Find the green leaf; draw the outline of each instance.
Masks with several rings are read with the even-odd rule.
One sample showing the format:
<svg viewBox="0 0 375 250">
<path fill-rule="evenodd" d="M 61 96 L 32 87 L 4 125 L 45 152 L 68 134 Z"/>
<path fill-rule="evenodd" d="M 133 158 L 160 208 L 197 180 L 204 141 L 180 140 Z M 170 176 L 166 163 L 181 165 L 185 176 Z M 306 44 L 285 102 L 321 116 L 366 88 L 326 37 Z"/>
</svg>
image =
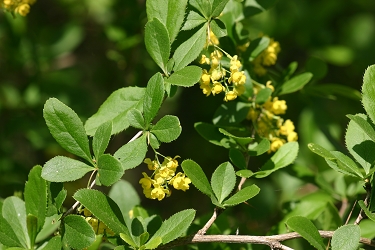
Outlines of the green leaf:
<svg viewBox="0 0 375 250">
<path fill-rule="evenodd" d="M 352 173 L 356 176 L 362 179 L 363 177 L 363 175 L 355 162 L 349 157 L 342 153 L 338 151 L 331 151 L 331 154 L 335 156 L 337 160 L 336 162 L 341 169 L 346 169 L 344 170 Z"/>
<path fill-rule="evenodd" d="M 172 43 L 178 34 L 184 19 L 186 6 L 187 6 L 187 0 L 181 0 L 177 1 L 173 0 L 147 0 L 146 3 L 146 7 L 148 20 L 153 20 L 153 18 L 159 19 L 166 27 L 168 31 L 170 38 L 170 43 Z"/>
<path fill-rule="evenodd" d="M 217 110 L 215 111 L 213 120 L 213 124 L 219 126 L 231 126 L 235 124 L 237 124 L 245 120 L 247 115 L 249 111 L 250 106 L 246 103 L 240 102 L 226 102 L 228 103 L 221 104 Z"/>
<path fill-rule="evenodd" d="M 194 127 L 196 130 L 203 138 L 211 143 L 216 144 L 214 145 L 222 146 L 221 141 L 221 140 L 225 138 L 225 137 L 223 134 L 219 132 L 218 128 L 211 124 L 202 122 L 199 122 L 194 124 Z"/>
<path fill-rule="evenodd" d="M 361 93 L 357 90 L 353 88 L 339 84 L 328 84 L 324 83 L 326 84 L 311 85 L 305 88 L 305 92 L 310 94 L 313 95 L 331 99 L 336 101 L 337 97 L 337 96 L 341 96 L 347 98 L 357 101 L 361 101 Z"/>
<path fill-rule="evenodd" d="M 362 103 L 366 112 L 371 119 L 374 124 L 375 124 L 375 101 L 374 103 L 375 97 L 375 65 L 371 65 L 366 69 L 363 80 L 362 91 Z"/>
<path fill-rule="evenodd" d="M 165 83 L 167 83 L 173 85 L 185 87 L 190 87 L 196 84 L 200 79 L 202 73 L 202 69 L 200 67 L 196 66 L 187 66 L 182 69 L 177 71 L 172 74 L 169 78 L 165 79 Z"/>
<path fill-rule="evenodd" d="M 126 242 L 126 243 L 135 248 L 137 247 L 137 245 L 134 241 L 132 237 L 128 234 L 120 233 L 120 238 Z"/>
<path fill-rule="evenodd" d="M 256 178 L 263 178 L 278 170 L 287 166 L 293 163 L 297 156 L 299 148 L 298 142 L 288 142 L 278 149 L 278 151 L 262 166 L 261 171 L 259 171 L 255 173 Z"/>
<path fill-rule="evenodd" d="M 358 203 L 361 208 L 365 213 L 367 217 L 371 220 L 375 222 L 375 214 L 374 214 L 368 209 L 366 205 L 365 205 L 363 200 L 359 200 L 361 201 L 358 201 Z"/>
<path fill-rule="evenodd" d="M 195 8 L 208 20 L 210 19 L 211 15 L 211 2 L 209 1 L 194 0 L 190 0 L 189 3 L 189 4 Z"/>
<path fill-rule="evenodd" d="M 122 165 L 123 169 L 124 170 L 131 169 L 137 166 L 142 163 L 147 151 L 146 134 L 144 134 L 139 138 L 135 140 L 124 145 L 114 153 L 114 157 L 119 159 Z"/>
<path fill-rule="evenodd" d="M 63 236 L 71 248 L 78 249 L 82 249 L 90 246 L 95 240 L 95 233 L 91 225 L 86 221 L 84 217 L 77 215 L 69 215 L 64 218 L 64 227 L 65 231 Z"/>
<path fill-rule="evenodd" d="M 1 210 L 2 212 L 2 204 L 0 201 L 0 243 L 6 246 L 13 247 L 20 247 L 22 246 L 17 236 L 13 230 L 10 224 L 6 221 L 2 215 Z"/>
<path fill-rule="evenodd" d="M 237 192 L 232 196 L 228 199 L 223 202 L 223 205 L 226 206 L 234 206 L 244 202 L 252 198 L 257 195 L 260 191 L 260 188 L 254 184 L 253 185 L 245 187 Z"/>
<path fill-rule="evenodd" d="M 269 38 L 265 36 L 252 40 L 248 48 L 245 53 L 247 55 L 249 55 L 249 58 L 255 58 L 268 47 L 270 40 L 270 38 Z"/>
<path fill-rule="evenodd" d="M 45 180 L 41 176 L 42 170 L 42 166 L 36 165 L 29 173 L 28 180 L 25 185 L 24 198 L 25 200 L 26 214 L 31 214 L 37 216 L 37 231 L 39 232 L 42 228 L 44 224 L 46 215 L 47 199 L 47 184 Z"/>
<path fill-rule="evenodd" d="M 192 222 L 195 216 L 195 210 L 191 209 L 186 209 L 175 214 L 165 221 L 163 223 L 159 229 L 150 240 L 151 242 L 154 238 L 159 237 L 163 238 L 162 239 L 162 243 L 165 244 L 181 236 L 188 228 Z"/>
<path fill-rule="evenodd" d="M 148 21 L 145 27 L 145 42 L 146 48 L 148 52 L 152 58 L 161 69 L 166 73 L 166 66 L 169 58 L 170 52 L 170 40 L 167 28 L 165 26 L 159 19 L 155 18 Z"/>
<path fill-rule="evenodd" d="M 154 237 L 148 241 L 145 245 L 145 249 L 153 249 L 157 248 L 161 243 L 162 245 L 162 238 L 160 237 Z"/>
<path fill-rule="evenodd" d="M 190 11 L 187 17 L 183 27 L 182 26 L 182 30 L 190 30 L 208 21 L 198 13 L 194 11 Z"/>
<path fill-rule="evenodd" d="M 144 121 L 146 126 L 151 122 L 158 112 L 160 108 L 164 98 L 164 81 L 160 73 L 157 73 L 151 77 L 147 84 L 146 92 L 145 95 L 143 103 L 143 107 Z"/>
<path fill-rule="evenodd" d="M 219 128 L 219 132 L 231 138 L 232 139 L 238 144 L 242 146 L 243 146 L 253 141 L 255 139 L 251 137 L 242 137 L 236 136 L 221 128 Z"/>
<path fill-rule="evenodd" d="M 334 160 L 336 159 L 334 155 L 329 151 L 321 146 L 317 144 L 311 143 L 309 143 L 308 146 L 309 149 L 316 154 L 326 159 L 330 160 Z"/>
<path fill-rule="evenodd" d="M 45 163 L 41 174 L 42 178 L 48 181 L 55 182 L 64 182 L 73 181 L 79 179 L 89 172 L 94 170 L 94 168 L 80 161 L 76 160 L 63 156 L 56 156 Z"/>
<path fill-rule="evenodd" d="M 288 94 L 299 90 L 303 88 L 303 86 L 307 84 L 311 79 L 313 76 L 313 74 L 309 72 L 304 72 L 306 73 L 303 73 L 294 77 L 287 81 L 282 84 L 279 94 L 280 95 Z"/>
<path fill-rule="evenodd" d="M 352 115 L 348 114 L 347 117 L 354 121 L 366 134 L 372 141 L 375 141 L 375 131 L 374 126 L 368 116 L 361 114 Z"/>
<path fill-rule="evenodd" d="M 36 240 L 36 242 L 40 242 L 45 240 L 53 235 L 58 229 L 61 223 L 61 221 L 62 213 L 58 214 L 55 213 L 54 215 L 46 217 L 45 222 L 45 223 L 42 229 L 38 234 Z"/>
<path fill-rule="evenodd" d="M 160 143 L 156 137 L 153 133 L 148 133 L 148 144 L 154 149 L 158 149 L 160 147 Z"/>
<path fill-rule="evenodd" d="M 357 225 L 345 225 L 336 230 L 334 234 L 333 235 L 331 242 L 332 250 L 354 250 L 358 249 L 360 237 L 361 235 L 360 227 Z"/>
<path fill-rule="evenodd" d="M 26 211 L 25 202 L 19 198 L 14 196 L 6 198 L 3 203 L 2 210 L 2 214 L 3 218 L 7 221 L 15 234 L 18 240 L 24 248 L 30 249 L 30 241 L 27 228 L 26 221 Z"/>
<path fill-rule="evenodd" d="M 79 118 L 77 114 L 70 108 L 55 98 L 51 98 L 46 101 L 44 106 L 43 113 L 44 118 L 49 129 L 52 135 L 61 146 L 69 152 L 76 155 L 81 157 L 89 162 L 92 162 L 89 146 L 89 142 L 84 128 L 82 122 Z"/>
<path fill-rule="evenodd" d="M 176 72 L 182 69 L 198 57 L 202 50 L 206 42 L 207 32 L 206 33 L 207 28 L 207 24 L 205 24 L 193 35 L 179 46 L 176 50 L 173 56 L 174 62 L 175 60 L 174 71 L 177 71 Z"/>
<path fill-rule="evenodd" d="M 230 148 L 229 153 L 229 157 L 232 163 L 237 167 L 241 169 L 246 169 L 247 165 L 246 159 L 245 158 L 243 154 L 240 150 L 234 148 Z"/>
<path fill-rule="evenodd" d="M 260 13 L 265 11 L 270 8 L 275 4 L 277 0 L 245 0 L 244 7 L 244 15 L 247 17 L 249 17 Z"/>
<path fill-rule="evenodd" d="M 348 125 L 345 136 L 346 145 L 350 153 L 354 158 L 364 169 L 366 174 L 369 173 L 371 167 L 372 167 L 375 160 L 375 154 L 373 153 L 375 150 L 375 143 L 362 129 L 354 120 L 351 120 Z M 356 115 L 366 120 L 366 116 L 362 114 L 358 114 Z"/>
<path fill-rule="evenodd" d="M 99 179 L 102 184 L 106 186 L 110 186 L 116 182 L 123 176 L 124 172 L 121 162 L 110 154 L 104 154 L 98 158 L 98 169 Z"/>
<path fill-rule="evenodd" d="M 47 244 L 43 247 L 43 250 L 51 250 L 62 249 L 62 247 L 61 236 L 59 235 L 57 236 L 55 236 L 49 240 Z"/>
<path fill-rule="evenodd" d="M 108 146 L 112 131 L 112 121 L 108 121 L 99 126 L 94 135 L 92 143 L 93 149 L 94 154 L 96 159 L 99 159 L 100 156 L 104 154 L 105 151 Z"/>
<path fill-rule="evenodd" d="M 140 111 L 136 109 L 131 109 L 127 114 L 128 121 L 130 125 L 131 126 L 135 128 L 142 129 L 142 130 L 146 129 L 145 125 L 145 121 L 143 116 L 141 112 Z"/>
<path fill-rule="evenodd" d="M 313 223 L 308 219 L 304 217 L 300 216 L 295 216 L 290 218 L 289 218 L 286 223 L 288 227 L 298 233 L 305 239 L 315 248 L 319 250 L 325 250 L 326 248 L 321 236 L 320 235 L 317 229 Z"/>
<path fill-rule="evenodd" d="M 111 188 L 108 194 L 109 197 L 114 200 L 119 207 L 125 220 L 130 219 L 129 216 L 129 211 L 133 209 L 136 206 L 140 204 L 140 199 L 137 193 L 132 184 L 124 180 L 120 180 L 114 184 Z"/>
<path fill-rule="evenodd" d="M 194 186 L 203 193 L 210 197 L 213 193 L 211 187 L 207 178 L 201 167 L 195 162 L 192 160 L 184 160 L 181 165 L 184 172 L 189 178 Z"/>
<path fill-rule="evenodd" d="M 269 88 L 264 88 L 260 90 L 259 91 L 256 96 L 255 101 L 255 103 L 260 105 L 265 103 L 268 100 L 272 93 L 272 90 Z"/>
<path fill-rule="evenodd" d="M 225 162 L 218 166 L 214 172 L 211 178 L 211 183 L 212 189 L 219 203 L 223 203 L 222 202 L 232 191 L 235 185 L 236 181 L 236 177 L 235 172 L 233 167 L 229 162 Z"/>
<path fill-rule="evenodd" d="M 251 156 L 257 156 L 262 154 L 266 152 L 270 149 L 270 142 L 268 139 L 263 138 L 260 142 L 256 142 L 249 144 L 248 149 L 248 154 Z"/>
<path fill-rule="evenodd" d="M 164 142 L 167 143 L 177 139 L 181 133 L 182 129 L 178 117 L 170 115 L 165 115 L 167 116 L 162 117 L 152 128 L 150 132 L 154 134 L 160 142 Z"/>
<path fill-rule="evenodd" d="M 121 233 L 130 234 L 125 224 L 121 211 L 116 203 L 112 199 L 101 192 L 96 190 L 88 189 L 81 189 L 76 192 L 72 197 L 81 203 L 93 214 L 109 228 L 117 234 Z"/>
<path fill-rule="evenodd" d="M 240 170 L 236 172 L 236 175 L 240 177 L 247 178 L 249 178 L 255 174 L 250 170 L 244 169 L 245 170 Z"/>
<path fill-rule="evenodd" d="M 122 88 L 113 92 L 101 106 L 96 114 L 95 114 L 88 119 L 85 124 L 86 134 L 93 136 L 98 127 L 102 124 L 108 121 L 112 121 L 113 125 L 112 134 L 116 134 L 128 128 L 129 127 L 129 123 L 126 115 L 129 110 L 135 108 L 142 112 L 143 110 L 143 97 L 145 92 L 145 88 L 133 87 L 125 87 L 127 88 Z"/>
<path fill-rule="evenodd" d="M 222 37 L 227 36 L 227 31 L 225 25 L 221 20 L 217 19 L 213 19 L 210 23 L 210 27 L 212 32 L 219 38 Z"/>
<path fill-rule="evenodd" d="M 229 0 L 213 0 L 212 2 L 211 11 L 211 15 L 209 15 L 213 18 L 220 16 Z M 215 21 L 214 19 L 213 21 Z"/>
</svg>

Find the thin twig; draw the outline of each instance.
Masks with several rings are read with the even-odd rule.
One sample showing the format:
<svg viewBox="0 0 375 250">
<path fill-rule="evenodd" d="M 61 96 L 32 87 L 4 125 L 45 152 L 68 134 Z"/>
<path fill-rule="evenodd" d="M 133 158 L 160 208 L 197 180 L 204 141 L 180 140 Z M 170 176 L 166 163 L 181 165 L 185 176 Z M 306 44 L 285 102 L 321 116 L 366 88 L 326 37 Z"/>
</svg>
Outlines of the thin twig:
<svg viewBox="0 0 375 250">
<path fill-rule="evenodd" d="M 371 184 L 368 182 L 366 182 L 364 187 L 366 191 L 366 196 L 364 202 L 364 203 L 366 207 L 368 206 L 368 202 L 370 198 L 371 194 Z M 361 209 L 354 223 L 355 225 L 359 225 L 360 221 L 365 218 L 366 218 L 366 214 L 365 216 L 363 209 Z"/>
<path fill-rule="evenodd" d="M 281 244 L 280 242 L 292 239 L 301 238 L 302 236 L 295 232 L 283 234 L 268 236 L 259 236 L 237 235 L 204 235 L 198 234 L 192 235 L 178 239 L 165 245 L 158 247 L 157 250 L 170 249 L 174 247 L 186 245 L 190 244 L 203 243 L 214 243 L 212 242 L 221 243 L 240 243 L 261 244 L 270 246 L 271 249 L 288 250 L 293 249 Z M 364 238 L 361 237 L 359 242 L 369 246 L 375 246 L 375 242 L 370 239 Z M 319 231 L 320 236 L 323 238 L 332 238 L 334 231 Z"/>
<path fill-rule="evenodd" d="M 212 216 L 204 226 L 203 228 L 198 231 L 197 235 L 204 235 L 214 222 L 216 219 L 220 214 L 223 210 L 217 207 L 215 207 L 214 212 Z"/>
<path fill-rule="evenodd" d="M 344 215 L 345 213 L 345 212 L 348 207 L 348 200 L 347 198 L 343 198 L 342 201 L 341 208 L 340 206 L 339 215 L 341 219 Z"/>
</svg>

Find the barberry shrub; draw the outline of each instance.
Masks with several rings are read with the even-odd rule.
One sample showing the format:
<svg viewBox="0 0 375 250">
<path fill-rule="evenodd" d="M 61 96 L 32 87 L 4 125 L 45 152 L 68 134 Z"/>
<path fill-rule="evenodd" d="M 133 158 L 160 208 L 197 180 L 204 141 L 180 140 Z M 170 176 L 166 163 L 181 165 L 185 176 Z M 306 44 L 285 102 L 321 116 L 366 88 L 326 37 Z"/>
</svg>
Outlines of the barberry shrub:
<svg viewBox="0 0 375 250">
<path fill-rule="evenodd" d="M 291 249 L 284 241 L 302 237 L 315 249 L 357 249 L 360 244 L 375 246 L 365 235 L 375 236 L 375 230 L 367 223 L 375 220 L 374 162 L 375 136 L 375 66 L 370 66 L 365 73 L 361 97 L 366 114 L 348 115 L 350 121 L 344 138 L 350 155 L 312 143 L 308 144 L 309 150 L 325 159 L 337 179 L 321 178 L 313 181 L 318 188 L 300 200 L 292 209 L 288 210 L 272 230 L 273 236 L 255 236 L 230 231 L 230 226 L 218 222 L 218 217 L 229 207 L 250 205 L 253 197 L 262 195 L 261 180 L 294 163 L 299 151 L 298 135 L 293 122 L 287 118 L 287 104 L 282 96 L 301 90 L 314 76 L 308 72 L 295 74 L 296 66 L 292 62 L 286 70 L 274 67 L 282 46 L 274 39 L 264 36 L 250 40 L 245 28 L 237 23 L 246 16 L 264 11 L 273 4 L 260 5 L 253 1 L 207 0 L 146 0 L 148 22 L 145 27 L 145 43 L 147 51 L 160 69 L 149 80 L 146 87 L 126 87 L 114 91 L 95 113 L 84 123 L 72 109 L 56 98 L 49 98 L 44 105 L 43 116 L 50 133 L 59 144 L 74 157 L 56 156 L 41 166 L 36 166 L 30 171 L 23 195 L 24 200 L 13 195 L 0 202 L 0 241 L 2 249 L 168 249 L 188 245 L 195 249 L 226 249 L 230 248 L 253 249 L 253 244 L 267 245 L 272 249 Z M 179 139 L 182 129 L 179 117 L 172 115 L 157 116 L 165 100 L 174 96 L 178 87 L 193 87 L 195 84 L 208 99 L 220 97 L 222 102 L 213 115 L 212 123 L 196 122 L 193 127 L 208 142 L 228 150 L 228 160 L 217 167 L 209 179 L 197 161 L 162 155 L 159 151 L 163 144 Z M 162 202 L 173 194 L 184 200 L 184 193 L 195 187 L 214 205 L 212 218 L 197 217 L 194 209 L 184 208 L 166 220 L 140 206 L 140 199 L 132 184 L 121 179 L 126 172 L 135 168 L 142 168 L 139 184 L 145 197 Z M 139 130 L 130 141 L 122 146 L 113 154 L 106 153 L 111 137 L 131 127 Z M 75 204 L 68 209 L 62 207 L 68 195 L 63 183 L 80 179 L 89 175 L 88 184 L 74 193 Z M 354 221 L 345 218 L 335 205 L 337 200 L 353 198 L 364 192 L 364 198 L 350 205 L 357 208 Z M 34 1 L 17 1 L 3 0 L 2 8 L 25 16 Z M 265 164 L 254 167 L 249 164 L 250 160 L 257 157 L 266 158 Z M 111 187 L 108 195 L 94 188 L 101 185 Z M 146 159 L 147 151 L 154 157 Z M 304 173 L 312 178 L 313 174 Z"/>
</svg>

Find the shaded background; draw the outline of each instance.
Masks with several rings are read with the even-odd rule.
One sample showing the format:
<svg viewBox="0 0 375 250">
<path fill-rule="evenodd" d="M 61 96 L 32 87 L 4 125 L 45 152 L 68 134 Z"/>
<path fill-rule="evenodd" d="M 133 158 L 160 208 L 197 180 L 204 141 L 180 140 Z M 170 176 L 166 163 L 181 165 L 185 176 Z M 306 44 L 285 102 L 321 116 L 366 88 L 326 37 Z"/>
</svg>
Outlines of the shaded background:
<svg viewBox="0 0 375 250">
<path fill-rule="evenodd" d="M 22 190 L 29 171 L 36 164 L 42 165 L 53 156 L 67 154 L 54 140 L 47 129 L 42 116 L 43 103 L 50 97 L 56 97 L 76 111 L 83 121 L 95 113 L 104 100 L 114 91 L 122 87 L 133 86 L 145 86 L 148 80 L 158 69 L 145 50 L 143 35 L 146 17 L 144 0 L 81 0 L 58 0 L 52 1 L 38 0 L 27 17 L 14 18 L 8 13 L 0 12 L 0 197 L 6 197 Z M 375 63 L 375 1 L 309 0 L 279 0 L 273 9 L 243 21 L 250 31 L 250 38 L 257 38 L 261 32 L 280 42 L 281 47 L 277 67 L 285 67 L 292 61 L 298 61 L 298 72 L 312 70 L 316 74 L 309 86 L 331 83 L 345 85 L 360 91 L 363 73 L 367 66 Z M 279 219 L 282 203 L 296 199 L 303 190 L 295 176 L 299 169 L 319 170 L 327 168 L 324 161 L 312 155 L 306 148 L 306 144 L 313 141 L 334 149 L 346 152 L 343 139 L 347 122 L 346 114 L 364 112 L 359 101 L 339 96 L 319 97 L 305 91 L 283 96 L 289 106 L 285 117 L 293 120 L 299 133 L 301 153 L 294 167 L 257 182 L 263 191 L 246 210 L 245 216 L 239 212 L 242 208 L 234 207 L 231 211 L 239 216 L 234 224 L 261 233 L 270 229 L 275 220 Z M 222 96 L 205 97 L 198 86 L 186 89 L 179 89 L 177 95 L 162 105 L 161 114 L 174 114 L 180 118 L 183 129 L 180 137 L 176 142 L 161 145 L 160 153 L 171 156 L 180 155 L 182 159 L 193 159 L 201 165 L 209 176 L 218 165 L 228 159 L 226 150 L 210 144 L 202 139 L 194 130 L 193 123 L 200 121 L 210 122 L 214 111 L 222 102 Z M 193 188 L 186 193 L 179 191 L 164 201 L 142 200 L 142 205 L 168 216 L 182 209 L 194 207 L 199 215 L 209 213 L 213 208 L 209 201 Z M 113 153 L 136 133 L 134 129 L 129 130 L 113 137 L 108 151 Z M 133 183 L 142 197 L 138 181 L 145 166 L 127 172 L 123 178 Z M 66 184 L 69 198 L 77 189 L 86 186 L 82 181 Z M 256 169 L 264 159 L 251 161 Z M 68 199 L 65 205 L 69 206 L 73 200 Z M 286 182 L 293 183 L 288 187 L 284 186 Z"/>
</svg>

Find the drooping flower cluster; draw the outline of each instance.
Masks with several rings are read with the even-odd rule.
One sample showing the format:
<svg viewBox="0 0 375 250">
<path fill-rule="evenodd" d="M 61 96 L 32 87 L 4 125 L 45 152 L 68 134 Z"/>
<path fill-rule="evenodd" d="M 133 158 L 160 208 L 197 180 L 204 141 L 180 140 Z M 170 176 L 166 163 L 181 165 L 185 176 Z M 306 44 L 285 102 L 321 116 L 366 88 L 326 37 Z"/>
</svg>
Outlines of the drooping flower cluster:
<svg viewBox="0 0 375 250">
<path fill-rule="evenodd" d="M 143 177 L 139 182 L 142 186 L 145 197 L 151 199 L 158 199 L 159 201 L 171 195 L 171 191 L 168 185 L 172 186 L 176 189 L 185 191 L 189 189 L 189 185 L 191 182 L 190 178 L 185 177 L 185 174 L 181 172 L 176 173 L 176 169 L 178 166 L 178 161 L 175 159 L 179 157 L 178 155 L 172 159 L 171 157 L 165 157 L 164 161 L 160 164 L 157 158 L 153 161 L 149 158 L 147 158 L 143 161 L 148 165 L 148 169 L 154 171 L 150 178 L 145 172 L 142 173 Z"/>
<path fill-rule="evenodd" d="M 240 61 L 238 60 L 238 56 L 236 55 L 232 57 L 228 56 L 230 60 L 230 65 L 229 70 L 224 67 L 221 62 L 223 57 L 223 53 L 216 49 L 210 54 L 210 58 L 205 55 L 201 55 L 200 63 L 210 65 L 209 71 L 203 68 L 202 74 L 200 80 L 200 87 L 204 95 L 208 96 L 211 94 L 215 95 L 224 92 L 225 94 L 224 100 L 229 101 L 234 100 L 245 92 L 245 88 L 246 76 L 243 71 L 240 71 L 242 65 Z M 227 73 L 229 73 L 229 77 L 226 77 Z"/>
<path fill-rule="evenodd" d="M 102 222 L 95 218 L 91 212 L 85 208 L 83 208 L 80 212 L 82 213 L 86 220 L 92 227 L 93 228 L 96 235 L 104 234 L 109 235 L 114 235 L 114 232 L 110 229 Z"/>
<path fill-rule="evenodd" d="M 247 119 L 252 121 L 256 130 L 260 136 L 269 139 L 271 142 L 271 144 L 269 152 L 274 152 L 278 150 L 283 144 L 287 142 L 296 141 L 298 138 L 293 122 L 289 119 L 284 121 L 279 115 L 285 114 L 287 107 L 285 100 L 279 100 L 278 97 L 270 97 L 264 104 L 260 105 L 255 105 L 255 107 L 251 107 L 247 116 Z M 272 85 L 270 81 L 264 86 L 274 91 L 274 87 Z M 259 85 L 253 88 L 256 95 L 259 90 Z"/>
<path fill-rule="evenodd" d="M 277 56 L 280 51 L 280 46 L 278 42 L 273 40 L 274 39 L 270 39 L 270 41 L 268 47 L 253 60 L 253 69 L 256 74 L 260 76 L 262 76 L 266 74 L 267 70 L 265 67 L 275 65 L 275 64 L 277 60 Z"/>
<path fill-rule="evenodd" d="M 1 0 L 2 2 L 1 7 L 10 12 L 17 13 L 23 16 L 26 16 L 30 11 L 30 6 L 36 2 L 36 0 Z"/>
</svg>

